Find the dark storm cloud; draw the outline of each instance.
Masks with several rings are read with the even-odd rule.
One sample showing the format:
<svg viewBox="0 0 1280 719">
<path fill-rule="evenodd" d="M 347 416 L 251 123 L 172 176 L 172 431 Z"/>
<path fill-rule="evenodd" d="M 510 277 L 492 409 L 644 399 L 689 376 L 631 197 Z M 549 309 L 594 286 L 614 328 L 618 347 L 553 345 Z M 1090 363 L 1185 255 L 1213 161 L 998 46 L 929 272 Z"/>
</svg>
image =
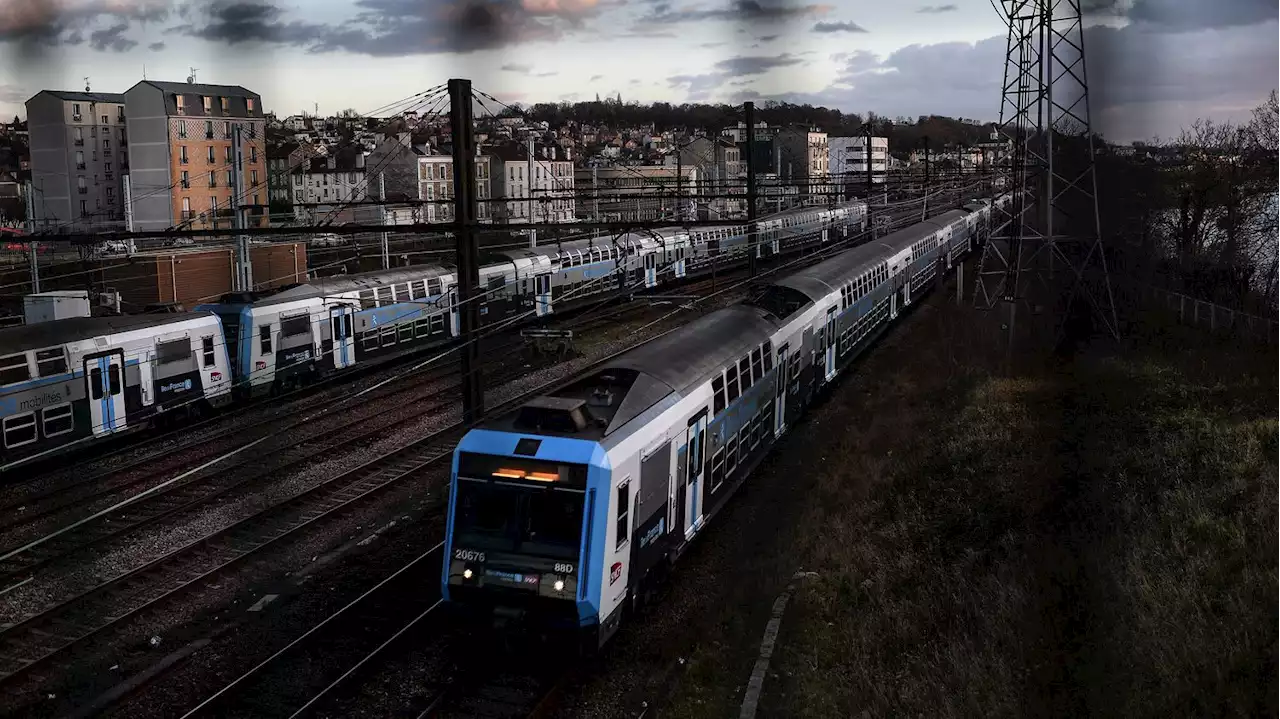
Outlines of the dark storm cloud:
<svg viewBox="0 0 1280 719">
<path fill-rule="evenodd" d="M 342 51 L 379 57 L 454 52 L 462 53 L 557 38 L 563 26 L 574 26 L 596 13 L 595 0 L 369 0 L 356 0 L 357 15 L 339 26 L 283 19 L 282 9 L 269 2 L 239 2 L 218 2 L 208 7 L 191 5 L 186 9 L 189 22 L 176 28 L 179 32 L 215 42 L 230 44 L 253 43 L 300 47 L 314 53 Z"/>
<path fill-rule="evenodd" d="M 75 45 L 84 43 L 84 32 L 89 31 L 103 40 L 90 42 L 97 49 L 119 51 L 122 44 L 131 47 L 137 43 L 122 37 L 132 22 L 154 22 L 166 19 L 172 10 L 170 0 L 83 0 L 71 3 L 54 0 L 7 0 L 4 12 L 0 14 L 0 43 L 13 42 L 42 46 Z"/>
<path fill-rule="evenodd" d="M 946 4 L 944 5 L 930 5 L 919 8 L 916 12 L 923 14 L 942 14 L 956 11 L 959 8 L 954 4 Z"/>
<path fill-rule="evenodd" d="M 789 54 L 785 53 L 777 56 L 743 56 L 731 58 L 717 62 L 713 67 L 719 74 L 731 77 L 762 74 L 777 68 L 792 66 L 802 63 L 799 58 Z"/>
<path fill-rule="evenodd" d="M 864 33 L 868 30 L 855 23 L 846 21 L 844 22 L 819 22 L 814 25 L 812 31 L 819 33 L 838 33 L 842 32 L 857 33 Z"/>
<path fill-rule="evenodd" d="M 90 34 L 89 41 L 91 47 L 101 51 L 124 52 L 138 45 L 137 42 L 124 36 L 130 27 L 127 23 L 120 23 L 109 28 L 95 31 Z"/>
<path fill-rule="evenodd" d="M 687 101 L 694 102 L 705 101 L 717 90 L 729 84 L 739 85 L 749 83 L 752 77 L 780 68 L 795 66 L 803 62 L 799 57 L 786 53 L 775 56 L 742 56 L 725 59 L 714 64 L 711 73 L 681 75 L 668 78 L 668 87 L 685 91 Z"/>
<path fill-rule="evenodd" d="M 704 6 L 676 9 L 670 2 L 658 2 L 653 5 L 649 14 L 641 18 L 639 26 L 678 24 L 716 20 L 742 22 L 759 22 L 782 21 L 824 14 L 830 10 L 832 6 L 821 4 L 794 4 L 770 2 L 766 3 L 755 0 L 735 0 L 731 2 Z"/>
<path fill-rule="evenodd" d="M 1169 29 L 1190 31 L 1206 28 L 1222 28 L 1253 24 L 1276 19 L 1280 11 L 1280 6 L 1273 0 L 1227 0 L 1219 2 L 1207 2 L 1203 0 L 1135 0 L 1126 14 L 1129 19 L 1137 23 L 1148 23 Z"/>
<path fill-rule="evenodd" d="M 158 51 L 163 50 L 166 46 L 164 42 L 155 42 L 148 45 L 148 49 L 154 51 Z"/>
</svg>

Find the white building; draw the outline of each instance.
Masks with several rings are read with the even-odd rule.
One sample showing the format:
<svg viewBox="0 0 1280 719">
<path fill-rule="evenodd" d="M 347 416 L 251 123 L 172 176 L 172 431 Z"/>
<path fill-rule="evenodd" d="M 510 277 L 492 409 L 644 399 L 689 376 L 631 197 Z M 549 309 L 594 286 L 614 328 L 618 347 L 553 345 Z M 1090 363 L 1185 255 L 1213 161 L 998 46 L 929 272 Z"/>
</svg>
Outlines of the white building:
<svg viewBox="0 0 1280 719">
<path fill-rule="evenodd" d="M 332 211 L 333 206 L 351 202 L 360 202 L 377 193 L 377 186 L 372 187 L 372 194 L 367 183 L 364 154 L 360 150 L 310 159 L 309 165 L 304 169 L 294 172 L 292 178 L 295 207 L 295 217 L 300 221 L 309 222 Z M 317 207 L 304 205 L 322 205 Z"/>
<path fill-rule="evenodd" d="M 452 222 L 455 218 L 454 206 L 442 202 L 455 200 L 452 154 L 432 154 L 418 156 L 418 199 L 426 203 L 421 214 L 425 222 Z M 494 209 L 491 201 L 490 157 L 479 154 L 476 159 L 476 179 L 477 221 L 490 223 Z"/>
<path fill-rule="evenodd" d="M 836 180 L 836 184 L 857 195 L 864 194 L 859 188 L 865 188 L 867 173 L 867 136 L 835 137 L 828 139 L 829 163 L 830 171 Z M 870 169 L 873 184 L 884 183 L 889 164 L 888 137 L 871 137 Z"/>
<path fill-rule="evenodd" d="M 510 143 L 483 149 L 483 153 L 491 159 L 491 196 L 496 199 L 505 199 L 503 203 L 494 203 L 493 218 L 495 222 L 528 223 L 567 223 L 576 221 L 574 192 L 575 188 L 574 169 L 570 151 L 557 145 L 535 145 L 531 140 L 525 144 Z"/>
</svg>

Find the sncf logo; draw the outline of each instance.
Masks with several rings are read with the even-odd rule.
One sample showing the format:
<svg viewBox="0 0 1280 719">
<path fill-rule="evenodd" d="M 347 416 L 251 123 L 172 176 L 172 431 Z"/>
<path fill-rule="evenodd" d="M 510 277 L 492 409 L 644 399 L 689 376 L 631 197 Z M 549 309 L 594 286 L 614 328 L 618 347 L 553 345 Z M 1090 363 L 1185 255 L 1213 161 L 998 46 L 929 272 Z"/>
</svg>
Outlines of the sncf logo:
<svg viewBox="0 0 1280 719">
<path fill-rule="evenodd" d="M 616 562 L 611 566 L 610 581 L 611 586 L 620 578 L 622 571 L 622 562 Z"/>
</svg>

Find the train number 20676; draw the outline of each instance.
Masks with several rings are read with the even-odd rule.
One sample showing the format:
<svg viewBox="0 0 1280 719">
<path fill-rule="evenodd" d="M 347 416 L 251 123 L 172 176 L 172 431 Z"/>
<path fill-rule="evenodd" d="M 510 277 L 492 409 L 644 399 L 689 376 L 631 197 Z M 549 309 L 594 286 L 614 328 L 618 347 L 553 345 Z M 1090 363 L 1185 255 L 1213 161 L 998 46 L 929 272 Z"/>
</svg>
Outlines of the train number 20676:
<svg viewBox="0 0 1280 719">
<path fill-rule="evenodd" d="M 485 562 L 485 554 L 479 551 L 464 549 L 455 549 L 455 559 L 466 561 Z"/>
</svg>

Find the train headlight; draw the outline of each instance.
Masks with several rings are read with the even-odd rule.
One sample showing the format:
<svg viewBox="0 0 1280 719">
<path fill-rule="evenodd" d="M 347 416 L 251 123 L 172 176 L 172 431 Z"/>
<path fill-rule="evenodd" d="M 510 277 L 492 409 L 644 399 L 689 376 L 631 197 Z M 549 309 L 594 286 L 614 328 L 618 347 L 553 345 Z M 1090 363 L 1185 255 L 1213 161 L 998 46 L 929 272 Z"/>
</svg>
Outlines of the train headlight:
<svg viewBox="0 0 1280 719">
<path fill-rule="evenodd" d="M 464 579 L 470 580 L 473 576 L 473 572 L 470 568 L 463 570 L 463 575 Z"/>
<path fill-rule="evenodd" d="M 553 585 L 554 589 L 558 592 L 563 591 L 565 585 L 563 580 L 557 579 Z"/>
</svg>

